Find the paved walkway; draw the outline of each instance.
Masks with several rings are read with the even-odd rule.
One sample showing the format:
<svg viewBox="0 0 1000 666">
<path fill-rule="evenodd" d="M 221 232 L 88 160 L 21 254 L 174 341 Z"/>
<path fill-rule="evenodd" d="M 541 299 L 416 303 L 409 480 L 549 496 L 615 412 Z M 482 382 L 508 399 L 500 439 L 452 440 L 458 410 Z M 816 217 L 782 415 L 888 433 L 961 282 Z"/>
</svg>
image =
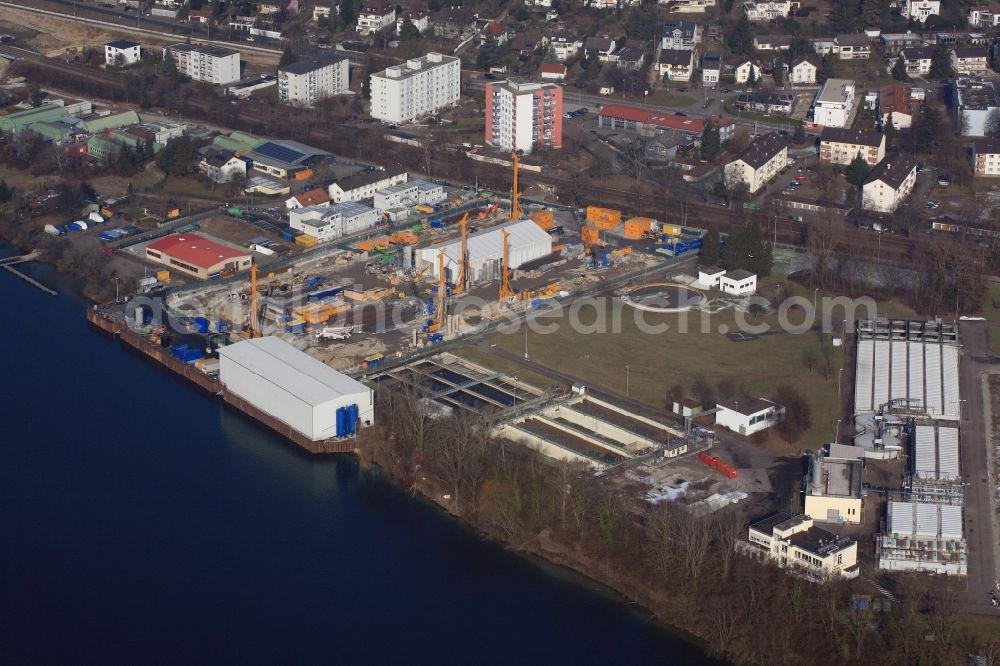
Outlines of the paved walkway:
<svg viewBox="0 0 1000 666">
<path fill-rule="evenodd" d="M 988 324 L 984 322 L 962 322 L 961 329 L 963 348 L 960 369 L 961 392 L 964 398 L 961 426 L 961 451 L 963 478 L 966 485 L 965 525 L 969 551 L 969 574 L 967 580 L 967 603 L 973 606 L 984 606 L 992 609 L 989 594 L 994 588 L 998 579 L 996 567 L 999 562 L 996 523 L 993 496 L 997 478 L 994 464 L 990 401 L 987 377 L 992 374 L 1000 374 L 1000 360 L 991 357 L 987 336 Z"/>
</svg>

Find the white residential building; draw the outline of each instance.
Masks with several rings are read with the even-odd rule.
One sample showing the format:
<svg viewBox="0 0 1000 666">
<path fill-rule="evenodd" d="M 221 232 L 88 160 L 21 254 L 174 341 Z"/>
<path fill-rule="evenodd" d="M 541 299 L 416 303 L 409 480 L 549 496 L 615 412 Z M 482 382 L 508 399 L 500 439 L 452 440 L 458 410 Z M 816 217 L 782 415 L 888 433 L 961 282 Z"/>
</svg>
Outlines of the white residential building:
<svg viewBox="0 0 1000 666">
<path fill-rule="evenodd" d="M 658 0 L 658 4 L 668 6 L 668 11 L 676 13 L 703 13 L 709 8 L 714 8 L 717 4 L 717 0 Z"/>
<path fill-rule="evenodd" d="M 899 57 L 903 58 L 907 75 L 914 77 L 922 77 L 929 74 L 933 60 L 935 50 L 934 47 L 927 46 L 923 47 L 908 47 L 901 50 Z M 890 62 L 890 68 L 896 64 L 895 59 Z"/>
<path fill-rule="evenodd" d="M 715 265 L 705 267 L 699 267 L 699 274 L 698 281 L 700 288 L 707 289 L 718 288 L 722 277 L 726 273 L 725 269 Z"/>
<path fill-rule="evenodd" d="M 806 56 L 799 56 L 793 63 L 790 69 L 790 74 L 789 79 L 792 85 L 815 85 L 816 81 L 817 65 Z"/>
<path fill-rule="evenodd" d="M 978 177 L 982 176 L 987 177 L 993 177 L 1000 176 L 1000 139 L 990 139 L 982 138 L 973 140 L 972 160 L 974 167 L 974 175 Z"/>
<path fill-rule="evenodd" d="M 736 159 L 726 165 L 724 171 L 724 182 L 729 189 L 740 183 L 745 183 L 750 193 L 756 193 L 769 181 L 781 172 L 787 165 L 788 142 L 774 132 L 756 138 Z"/>
<path fill-rule="evenodd" d="M 163 58 L 171 57 L 179 73 L 188 77 L 193 80 L 222 85 L 228 84 L 240 80 L 240 55 L 237 51 L 212 45 L 199 45 L 184 43 L 177 43 L 163 48 Z"/>
<path fill-rule="evenodd" d="M 306 106 L 310 106 L 323 99 L 348 92 L 349 88 L 349 61 L 345 56 L 327 59 L 312 59 L 302 60 L 278 69 L 278 85 L 279 99 L 283 102 Z"/>
<path fill-rule="evenodd" d="M 940 15 L 940 0 L 899 0 L 901 16 L 923 23 L 932 15 Z"/>
<path fill-rule="evenodd" d="M 442 185 L 421 180 L 411 180 L 406 182 L 390 186 L 376 191 L 374 197 L 374 208 L 380 211 L 385 211 L 405 207 L 419 205 L 432 205 L 437 204 L 445 200 L 447 196 Z"/>
<path fill-rule="evenodd" d="M 681 20 L 671 20 L 662 24 L 660 49 L 689 50 L 694 50 L 700 40 L 700 26 L 693 21 Z"/>
<path fill-rule="evenodd" d="M 360 35 L 369 35 L 388 28 L 394 24 L 396 20 L 396 13 L 395 6 L 390 4 L 375 1 L 377 2 L 366 4 L 359 10 L 357 21 L 357 30 Z"/>
<path fill-rule="evenodd" d="M 840 536 L 814 525 L 813 519 L 808 515 L 792 516 L 786 513 L 779 513 L 749 525 L 748 538 L 751 547 L 750 553 L 772 561 L 794 573 L 801 574 L 811 579 L 823 582 L 836 579 L 852 579 L 858 577 L 860 569 L 857 563 L 857 543 L 853 538 Z"/>
<path fill-rule="evenodd" d="M 486 84 L 485 141 L 490 145 L 507 151 L 518 150 L 528 153 L 538 148 L 560 148 L 562 144 L 562 121 L 563 89 L 555 84 L 512 80 Z"/>
<path fill-rule="evenodd" d="M 328 193 L 331 200 L 335 203 L 352 201 L 356 202 L 374 198 L 377 191 L 393 185 L 407 182 L 408 174 L 404 171 L 389 172 L 385 171 L 373 171 L 358 174 L 345 179 L 336 181 L 328 186 Z"/>
<path fill-rule="evenodd" d="M 734 71 L 735 82 L 741 84 L 749 83 L 750 77 L 751 68 L 754 73 L 754 81 L 760 82 L 763 75 L 763 71 L 759 63 L 756 63 L 750 60 L 744 60 L 741 64 L 737 65 Z"/>
<path fill-rule="evenodd" d="M 111 67 L 125 66 L 137 63 L 141 57 L 141 51 L 140 44 L 127 40 L 115 40 L 105 44 L 105 65 Z"/>
<path fill-rule="evenodd" d="M 835 50 L 840 60 L 869 59 L 872 54 L 872 42 L 870 37 L 865 33 L 838 35 L 835 39 Z"/>
<path fill-rule="evenodd" d="M 873 168 L 862 185 L 862 209 L 883 213 L 894 213 L 898 207 L 911 193 L 915 185 L 917 174 L 917 161 L 903 153 L 893 153 L 882 160 Z"/>
<path fill-rule="evenodd" d="M 371 75 L 371 114 L 373 118 L 390 123 L 412 122 L 418 118 L 458 102 L 460 95 L 460 62 L 459 58 L 431 52 L 422 57 L 409 60 L 404 64 L 387 68 L 381 72 Z"/>
<path fill-rule="evenodd" d="M 830 78 L 825 82 L 814 103 L 814 124 L 826 127 L 845 127 L 851 115 L 855 99 L 855 84 L 853 80 L 837 79 Z"/>
<path fill-rule="evenodd" d="M 716 53 L 705 53 L 702 59 L 702 85 L 709 88 L 715 88 L 718 84 L 721 78 L 722 62 L 722 58 L 720 54 Z"/>
<path fill-rule="evenodd" d="M 742 5 L 748 21 L 757 22 L 769 21 L 788 16 L 794 9 L 800 8 L 800 2 L 789 0 L 782 0 L 760 1 L 748 0 Z"/>
<path fill-rule="evenodd" d="M 684 82 L 690 81 L 694 69 L 695 59 L 695 51 L 689 50 L 662 49 L 660 53 L 656 66 L 658 74 L 671 81 Z"/>
<path fill-rule="evenodd" d="M 974 6 L 969 9 L 968 21 L 970 26 L 981 28 L 1000 26 L 1000 6 Z"/>
<path fill-rule="evenodd" d="M 560 33 L 552 37 L 550 43 L 550 49 L 556 60 L 560 62 L 564 62 L 577 54 L 583 47 L 583 40 L 579 38 L 566 33 Z"/>
<path fill-rule="evenodd" d="M 410 20 L 414 27 L 423 35 L 427 32 L 429 25 L 429 16 L 427 12 L 415 8 L 414 10 L 406 11 L 396 19 L 396 29 L 397 35 L 401 34 L 402 29 L 405 24 L 406 20 Z"/>
<path fill-rule="evenodd" d="M 986 47 L 960 47 L 952 50 L 950 57 L 951 68 L 958 74 L 963 75 L 975 75 L 984 74 L 989 71 L 989 53 Z"/>
<path fill-rule="evenodd" d="M 870 166 L 874 166 L 885 157 L 885 136 L 877 130 L 857 130 L 842 128 L 824 127 L 820 137 L 820 161 L 847 166 L 860 154 Z"/>
<path fill-rule="evenodd" d="M 762 398 L 743 397 L 717 403 L 716 424 L 744 436 L 748 436 L 776 425 L 784 413 L 784 408 L 776 403 Z"/>
</svg>

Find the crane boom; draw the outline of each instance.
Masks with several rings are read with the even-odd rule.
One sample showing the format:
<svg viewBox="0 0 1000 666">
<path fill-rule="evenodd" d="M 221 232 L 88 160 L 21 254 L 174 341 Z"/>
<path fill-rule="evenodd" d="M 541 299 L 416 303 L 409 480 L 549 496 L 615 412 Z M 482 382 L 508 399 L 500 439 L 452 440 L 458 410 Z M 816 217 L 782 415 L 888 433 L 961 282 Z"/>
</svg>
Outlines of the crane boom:
<svg viewBox="0 0 1000 666">
<path fill-rule="evenodd" d="M 438 332 L 443 326 L 445 319 L 447 288 L 447 283 L 445 267 L 445 252 L 442 248 L 438 255 L 439 272 L 438 287 L 438 302 L 434 318 L 427 326 L 426 332 L 432 334 Z"/>
<path fill-rule="evenodd" d="M 510 219 L 514 221 L 518 220 L 524 215 L 519 202 L 519 170 L 520 156 L 516 151 L 512 153 L 513 173 L 513 180 L 511 204 L 510 215 Z"/>
<path fill-rule="evenodd" d="M 467 221 L 470 213 L 465 213 L 460 221 L 461 235 L 461 255 L 459 260 L 458 279 L 454 282 L 453 295 L 465 292 L 465 286 L 469 272 L 468 268 L 467 233 Z"/>
<path fill-rule="evenodd" d="M 253 264 L 251 268 L 250 277 L 250 289 L 251 293 L 250 298 L 250 306 L 251 310 L 250 314 L 249 333 L 251 338 L 255 338 L 260 337 L 260 332 L 258 329 L 258 297 L 257 284 L 258 268 L 257 264 Z"/>
</svg>

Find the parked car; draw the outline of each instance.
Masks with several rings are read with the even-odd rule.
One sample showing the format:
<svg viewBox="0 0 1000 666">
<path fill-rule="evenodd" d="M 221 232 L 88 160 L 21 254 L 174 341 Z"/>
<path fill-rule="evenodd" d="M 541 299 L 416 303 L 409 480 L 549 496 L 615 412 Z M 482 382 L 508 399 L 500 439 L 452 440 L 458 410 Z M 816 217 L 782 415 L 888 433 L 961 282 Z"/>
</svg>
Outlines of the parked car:
<svg viewBox="0 0 1000 666">
<path fill-rule="evenodd" d="M 674 115 L 684 117 L 688 115 L 686 113 L 681 111 L 678 111 L 674 113 L 676 114 Z"/>
<path fill-rule="evenodd" d="M 937 184 L 941 187 L 946 187 L 950 185 L 950 179 L 945 176 L 940 176 L 937 181 Z"/>
<path fill-rule="evenodd" d="M 800 174 L 795 177 L 795 180 L 798 181 L 803 182 L 807 180 L 807 176 L 804 174 Z"/>
</svg>

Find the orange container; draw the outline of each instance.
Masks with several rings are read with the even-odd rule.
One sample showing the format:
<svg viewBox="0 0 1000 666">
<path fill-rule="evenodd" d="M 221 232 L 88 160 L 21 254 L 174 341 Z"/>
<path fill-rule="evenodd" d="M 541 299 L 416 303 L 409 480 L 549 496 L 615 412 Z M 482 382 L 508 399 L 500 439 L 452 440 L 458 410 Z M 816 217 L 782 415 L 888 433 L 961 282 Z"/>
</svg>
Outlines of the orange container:
<svg viewBox="0 0 1000 666">
<path fill-rule="evenodd" d="M 389 237 L 381 237 L 374 240 L 374 245 L 376 248 L 385 249 L 389 247 L 391 243 Z"/>
<path fill-rule="evenodd" d="M 295 243 L 305 247 L 312 247 L 318 244 L 319 240 L 315 237 L 306 234 L 302 234 L 295 238 Z"/>
<path fill-rule="evenodd" d="M 307 168 L 302 170 L 295 173 L 294 176 L 295 180 L 301 181 L 310 179 L 315 175 L 312 169 Z"/>
<path fill-rule="evenodd" d="M 617 210 L 591 206 L 587 207 L 587 222 L 593 222 L 598 229 L 608 230 L 617 227 L 621 222 L 621 212 Z"/>
<path fill-rule="evenodd" d="M 530 216 L 531 218 L 542 230 L 549 230 L 553 228 L 554 222 L 553 212 L 546 210 L 533 212 Z"/>
<path fill-rule="evenodd" d="M 581 228 L 581 236 L 582 242 L 586 245 L 595 245 L 599 240 L 599 232 L 597 228 L 589 225 L 587 225 Z"/>
<path fill-rule="evenodd" d="M 635 239 L 641 239 L 643 235 L 651 230 L 652 226 L 652 221 L 648 218 L 635 217 L 626 220 L 624 227 L 624 234 L 626 238 Z"/>
<path fill-rule="evenodd" d="M 366 241 L 361 241 L 355 244 L 355 247 L 360 250 L 369 253 L 373 251 L 375 247 L 375 243 L 370 240 L 364 240 Z"/>
</svg>

